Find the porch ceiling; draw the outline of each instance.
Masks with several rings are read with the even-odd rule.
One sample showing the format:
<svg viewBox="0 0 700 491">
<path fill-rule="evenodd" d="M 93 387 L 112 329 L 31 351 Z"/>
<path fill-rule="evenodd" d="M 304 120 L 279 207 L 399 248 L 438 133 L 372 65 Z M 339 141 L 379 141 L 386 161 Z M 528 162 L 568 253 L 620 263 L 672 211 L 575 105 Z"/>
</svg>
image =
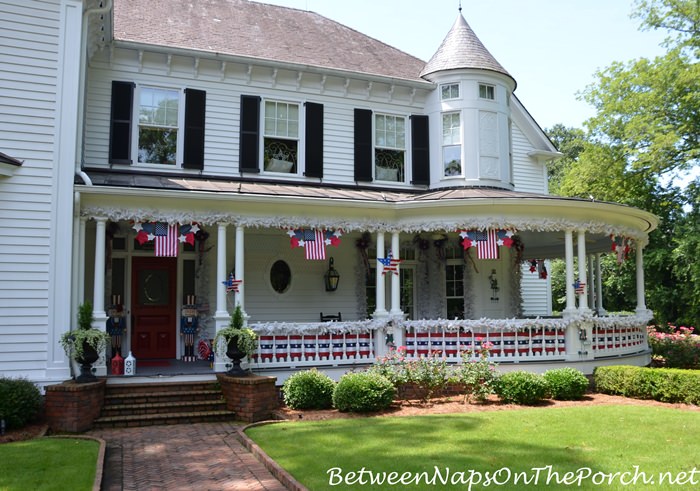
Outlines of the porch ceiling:
<svg viewBox="0 0 700 491">
<path fill-rule="evenodd" d="M 197 221 L 204 224 L 221 222 L 258 227 L 325 227 L 342 228 L 347 231 L 452 232 L 462 229 L 508 228 L 517 230 L 532 252 L 537 251 L 540 257 L 561 256 L 564 230 L 586 229 L 590 252 L 610 251 L 610 233 L 644 240 L 659 222 L 655 216 L 641 210 L 617 204 L 520 192 L 494 188 L 472 187 L 417 191 L 316 184 L 310 185 L 239 180 L 218 180 L 194 177 L 102 172 L 88 172 L 93 186 L 76 185 L 76 190 L 82 193 L 82 216 L 104 216 L 110 219 L 145 219 L 171 221 Z"/>
</svg>

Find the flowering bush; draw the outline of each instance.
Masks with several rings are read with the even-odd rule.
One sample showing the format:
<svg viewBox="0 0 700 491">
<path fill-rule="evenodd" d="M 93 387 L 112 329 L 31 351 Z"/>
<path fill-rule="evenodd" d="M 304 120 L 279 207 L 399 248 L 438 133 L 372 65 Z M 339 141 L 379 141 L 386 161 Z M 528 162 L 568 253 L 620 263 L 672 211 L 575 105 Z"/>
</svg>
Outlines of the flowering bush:
<svg viewBox="0 0 700 491">
<path fill-rule="evenodd" d="M 405 384 L 411 384 L 415 385 L 419 393 L 424 394 L 423 398 L 428 399 L 443 390 L 450 380 L 451 376 L 451 370 L 442 354 L 436 351 L 415 359 L 408 359 L 405 345 L 391 350 L 386 356 L 378 358 L 374 365 L 368 369 L 369 372 L 376 373 L 385 377 L 397 388 Z"/>
<path fill-rule="evenodd" d="M 682 326 L 678 327 L 670 323 L 666 326 L 647 326 L 649 344 L 652 349 L 652 353 L 655 362 L 662 366 L 673 368 L 700 368 L 700 335 L 693 334 L 695 328 Z"/>
<path fill-rule="evenodd" d="M 471 351 L 466 351 L 462 353 L 462 363 L 456 369 L 456 381 L 463 384 L 465 389 L 465 401 L 469 401 L 473 398 L 480 402 L 484 401 L 495 391 L 495 384 L 497 379 L 496 364 L 489 362 L 488 356 L 491 343 L 484 343 L 479 350 Z"/>
<path fill-rule="evenodd" d="M 376 373 L 385 377 L 396 387 L 409 381 L 408 370 L 408 361 L 406 358 L 406 352 L 407 350 L 405 346 L 401 346 L 395 349 L 391 349 L 387 355 L 378 358 L 368 371 Z"/>
</svg>

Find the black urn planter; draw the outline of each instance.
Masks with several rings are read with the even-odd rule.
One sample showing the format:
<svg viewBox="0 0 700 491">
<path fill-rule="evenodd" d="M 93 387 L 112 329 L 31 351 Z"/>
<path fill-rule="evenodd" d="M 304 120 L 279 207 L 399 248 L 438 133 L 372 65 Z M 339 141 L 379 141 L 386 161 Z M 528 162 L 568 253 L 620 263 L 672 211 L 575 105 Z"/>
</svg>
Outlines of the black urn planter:
<svg viewBox="0 0 700 491">
<path fill-rule="evenodd" d="M 99 353 L 91 345 L 84 341 L 82 346 L 83 350 L 83 355 L 75 360 L 80 364 L 80 375 L 76 377 L 75 381 L 78 383 L 86 383 L 95 382 L 97 378 L 92 371 L 92 366 L 99 358 Z"/>
<path fill-rule="evenodd" d="M 226 354 L 232 361 L 232 368 L 225 373 L 230 376 L 247 376 L 248 372 L 242 369 L 240 365 L 242 359 L 246 356 L 244 352 L 239 349 L 238 342 L 238 336 L 233 336 L 228 341 Z"/>
</svg>

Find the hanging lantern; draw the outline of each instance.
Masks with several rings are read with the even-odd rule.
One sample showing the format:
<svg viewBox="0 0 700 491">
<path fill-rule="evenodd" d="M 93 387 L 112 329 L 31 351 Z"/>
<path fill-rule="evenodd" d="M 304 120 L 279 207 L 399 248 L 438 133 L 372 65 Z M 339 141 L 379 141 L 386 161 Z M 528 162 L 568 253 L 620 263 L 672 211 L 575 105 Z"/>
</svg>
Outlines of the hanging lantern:
<svg viewBox="0 0 700 491">
<path fill-rule="evenodd" d="M 334 267 L 334 261 L 333 257 L 330 257 L 329 262 L 329 266 L 327 271 L 324 276 L 325 286 L 325 290 L 329 292 L 336 291 L 338 287 L 340 276 L 338 272 Z"/>
</svg>

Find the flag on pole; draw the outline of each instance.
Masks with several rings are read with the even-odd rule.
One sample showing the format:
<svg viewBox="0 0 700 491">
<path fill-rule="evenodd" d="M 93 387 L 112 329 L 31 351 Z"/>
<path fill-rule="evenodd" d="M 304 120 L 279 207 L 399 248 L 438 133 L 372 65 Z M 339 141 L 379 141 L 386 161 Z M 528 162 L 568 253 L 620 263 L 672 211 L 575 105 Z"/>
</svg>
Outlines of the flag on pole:
<svg viewBox="0 0 700 491">
<path fill-rule="evenodd" d="M 177 257 L 178 253 L 179 237 L 179 228 L 178 224 L 169 224 L 165 222 L 156 222 L 154 227 L 155 243 L 155 255 L 158 257 Z"/>
<path fill-rule="evenodd" d="M 490 229 L 486 231 L 477 231 L 476 235 L 477 258 L 481 259 L 499 259 L 498 240 L 496 230 Z"/>
<path fill-rule="evenodd" d="M 303 232 L 303 237 L 305 252 L 305 256 L 307 260 L 325 260 L 326 256 L 325 246 L 326 246 L 324 230 L 314 229 L 316 230 L 306 229 Z"/>
</svg>

